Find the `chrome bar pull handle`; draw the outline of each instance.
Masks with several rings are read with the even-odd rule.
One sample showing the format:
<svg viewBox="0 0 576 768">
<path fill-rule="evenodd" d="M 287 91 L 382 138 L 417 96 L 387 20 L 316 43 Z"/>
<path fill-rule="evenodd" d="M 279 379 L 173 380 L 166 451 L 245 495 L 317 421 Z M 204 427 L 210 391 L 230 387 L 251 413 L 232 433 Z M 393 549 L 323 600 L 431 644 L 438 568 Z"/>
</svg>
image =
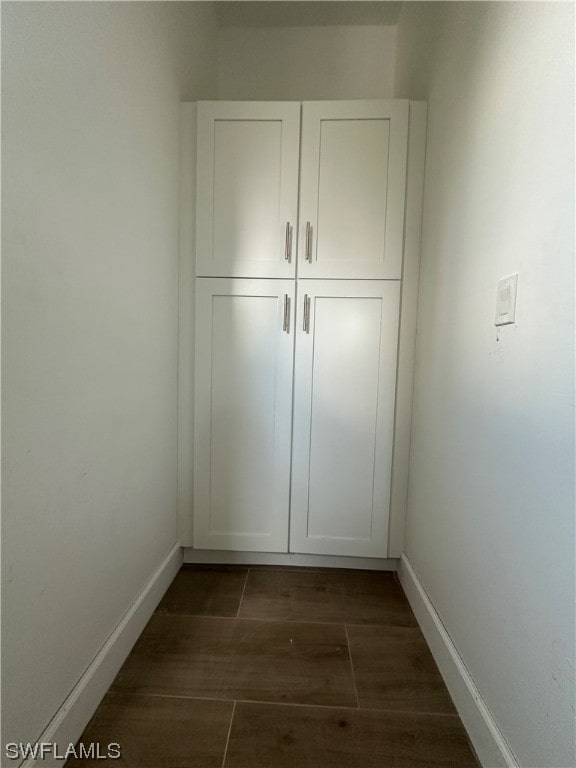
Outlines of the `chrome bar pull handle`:
<svg viewBox="0 0 576 768">
<path fill-rule="evenodd" d="M 306 224 L 305 249 L 305 258 L 311 265 L 312 261 L 312 227 L 309 221 Z"/>
<path fill-rule="evenodd" d="M 292 228 L 289 221 L 286 222 L 285 237 L 285 254 L 284 258 L 289 264 L 291 260 L 292 240 Z"/>
<path fill-rule="evenodd" d="M 283 327 L 283 331 L 289 334 L 290 317 L 289 313 L 290 301 L 289 297 L 286 293 L 284 296 L 284 304 Z"/>
<path fill-rule="evenodd" d="M 309 333 L 310 323 L 310 300 L 309 296 L 305 293 L 304 300 L 304 313 L 303 330 L 307 333 Z"/>
</svg>

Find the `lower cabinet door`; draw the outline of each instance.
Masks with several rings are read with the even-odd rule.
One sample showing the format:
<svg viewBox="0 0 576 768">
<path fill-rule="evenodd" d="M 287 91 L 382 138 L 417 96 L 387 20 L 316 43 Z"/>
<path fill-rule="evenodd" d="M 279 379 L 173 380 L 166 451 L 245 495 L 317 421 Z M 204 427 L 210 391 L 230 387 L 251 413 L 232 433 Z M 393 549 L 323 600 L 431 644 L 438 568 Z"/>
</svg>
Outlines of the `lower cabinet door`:
<svg viewBox="0 0 576 768">
<path fill-rule="evenodd" d="M 398 281 L 341 280 L 299 280 L 298 285 L 296 336 L 290 551 L 321 554 L 387 557 L 387 548 L 397 355 L 400 285 Z"/>
<path fill-rule="evenodd" d="M 294 321 L 294 280 L 199 278 L 196 282 L 196 306 L 194 507 L 193 546 L 200 549 L 228 549 L 250 551 L 287 552 L 288 546 Z"/>
</svg>

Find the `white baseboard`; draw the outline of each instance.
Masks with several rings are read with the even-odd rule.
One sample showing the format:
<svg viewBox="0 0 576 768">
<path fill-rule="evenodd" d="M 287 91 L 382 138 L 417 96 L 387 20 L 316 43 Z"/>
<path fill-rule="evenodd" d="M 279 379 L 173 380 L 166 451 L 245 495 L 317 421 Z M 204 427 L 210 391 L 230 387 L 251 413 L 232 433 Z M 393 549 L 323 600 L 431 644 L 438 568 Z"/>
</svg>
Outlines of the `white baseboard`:
<svg viewBox="0 0 576 768">
<path fill-rule="evenodd" d="M 183 561 L 187 564 L 220 564 L 297 566 L 315 568 L 319 567 L 393 571 L 397 570 L 399 561 L 393 558 L 374 558 L 286 553 L 241 552 L 235 551 L 213 550 L 197 550 L 186 546 L 183 551 Z"/>
<path fill-rule="evenodd" d="M 518 768 L 518 764 L 475 684 L 447 631 L 407 557 L 402 555 L 398 572 L 400 581 L 445 682 L 483 768 Z"/>
<path fill-rule="evenodd" d="M 123 663 L 180 567 L 182 560 L 182 551 L 179 545 L 175 545 L 153 575 L 107 640 L 37 741 L 58 744 L 58 753 L 63 754 L 70 743 L 75 744 L 110 686 Z M 47 757 L 41 761 L 29 759 L 24 762 L 21 768 L 32 768 L 36 766 L 44 768 L 62 768 L 63 761 Z"/>
</svg>

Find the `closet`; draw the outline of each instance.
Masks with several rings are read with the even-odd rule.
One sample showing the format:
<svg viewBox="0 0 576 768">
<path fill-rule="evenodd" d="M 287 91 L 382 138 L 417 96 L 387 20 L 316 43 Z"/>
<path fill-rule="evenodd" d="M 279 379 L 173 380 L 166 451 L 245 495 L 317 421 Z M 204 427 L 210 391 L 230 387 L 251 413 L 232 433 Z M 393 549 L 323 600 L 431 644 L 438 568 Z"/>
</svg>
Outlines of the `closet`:
<svg viewBox="0 0 576 768">
<path fill-rule="evenodd" d="M 387 558 L 396 406 L 398 349 L 406 206 L 410 103 L 402 100 L 330 102 L 198 102 L 196 111 L 195 342 L 194 365 L 194 457 L 192 542 L 195 549 Z"/>
</svg>

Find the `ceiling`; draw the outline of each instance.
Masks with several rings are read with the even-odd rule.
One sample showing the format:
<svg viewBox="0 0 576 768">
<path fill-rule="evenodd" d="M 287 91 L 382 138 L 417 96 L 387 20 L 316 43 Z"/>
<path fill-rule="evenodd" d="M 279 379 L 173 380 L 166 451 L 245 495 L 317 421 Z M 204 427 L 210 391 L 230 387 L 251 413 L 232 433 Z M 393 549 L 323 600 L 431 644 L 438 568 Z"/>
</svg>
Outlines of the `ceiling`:
<svg viewBox="0 0 576 768">
<path fill-rule="evenodd" d="M 334 2 L 330 0 L 313 1 L 295 0 L 288 2 L 281 0 L 237 0 L 233 2 L 222 0 L 215 3 L 219 26 L 224 27 L 287 27 L 310 26 L 351 25 L 381 25 L 388 26 L 397 24 L 401 3 L 388 0 L 381 0 L 377 2 L 366 2 L 362 0 L 345 0 Z"/>
</svg>

